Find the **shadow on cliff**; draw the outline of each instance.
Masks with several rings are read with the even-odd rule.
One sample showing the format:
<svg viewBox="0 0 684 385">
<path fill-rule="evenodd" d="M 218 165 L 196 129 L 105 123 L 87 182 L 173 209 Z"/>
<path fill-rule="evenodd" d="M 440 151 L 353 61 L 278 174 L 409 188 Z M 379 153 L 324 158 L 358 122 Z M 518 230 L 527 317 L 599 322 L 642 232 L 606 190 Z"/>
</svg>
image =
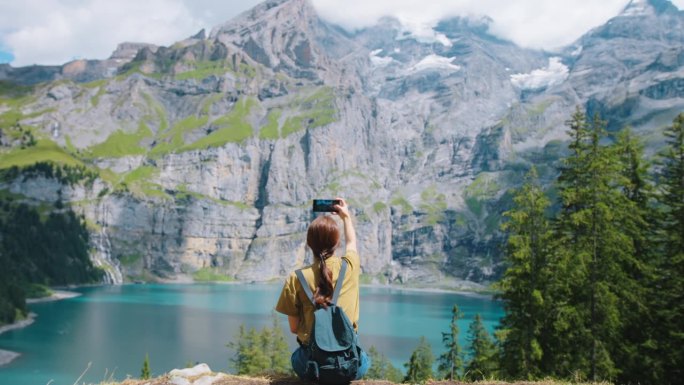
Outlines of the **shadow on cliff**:
<svg viewBox="0 0 684 385">
<path fill-rule="evenodd" d="M 148 201 L 137 199 L 127 194 L 123 194 L 101 202 L 98 222 L 106 224 L 103 234 L 109 238 L 107 242 L 110 248 L 111 258 L 119 261 L 123 279 L 148 281 L 151 275 L 156 278 L 167 279 L 173 278 L 180 271 L 181 257 L 188 246 L 185 237 L 184 230 L 187 213 L 190 202 L 185 202 L 181 199 L 175 199 L 171 202 L 159 204 Z"/>
</svg>

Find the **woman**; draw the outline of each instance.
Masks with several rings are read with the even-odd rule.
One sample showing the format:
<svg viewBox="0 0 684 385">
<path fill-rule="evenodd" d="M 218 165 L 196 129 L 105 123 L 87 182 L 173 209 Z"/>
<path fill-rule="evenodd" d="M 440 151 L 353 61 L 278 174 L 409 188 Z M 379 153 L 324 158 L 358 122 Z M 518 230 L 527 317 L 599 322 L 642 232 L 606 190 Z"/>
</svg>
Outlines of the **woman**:
<svg viewBox="0 0 684 385">
<path fill-rule="evenodd" d="M 307 232 L 307 244 L 313 253 L 314 259 L 313 264 L 301 270 L 314 295 L 314 301 L 317 306 L 325 307 L 331 301 L 335 285 L 340 284 L 337 280 L 344 259 L 348 265 L 337 304 L 342 309 L 353 324 L 354 330 L 358 331 L 359 307 L 359 289 L 360 259 L 357 252 L 356 235 L 346 201 L 337 197 L 341 204 L 333 206 L 334 212 L 343 222 L 346 247 L 346 253 L 342 258 L 334 256 L 335 249 L 340 245 L 340 234 L 337 223 L 332 216 L 325 215 L 317 217 L 310 225 Z M 300 347 L 291 355 L 293 369 L 301 379 L 305 379 L 307 356 L 307 346 L 314 321 L 314 305 L 307 296 L 294 271 L 286 281 L 275 310 L 288 316 L 290 332 L 296 334 Z M 368 370 L 370 362 L 365 352 L 362 352 L 356 379 L 360 379 Z"/>
</svg>

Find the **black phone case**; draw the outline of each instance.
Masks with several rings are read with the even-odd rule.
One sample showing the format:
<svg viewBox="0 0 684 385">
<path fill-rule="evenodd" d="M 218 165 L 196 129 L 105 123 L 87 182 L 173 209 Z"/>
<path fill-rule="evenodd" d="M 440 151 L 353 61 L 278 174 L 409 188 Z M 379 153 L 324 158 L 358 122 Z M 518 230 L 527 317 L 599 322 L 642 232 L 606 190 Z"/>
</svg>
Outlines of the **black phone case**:
<svg viewBox="0 0 684 385">
<path fill-rule="evenodd" d="M 334 212 L 333 205 L 338 204 L 341 202 L 339 200 L 329 199 L 314 199 L 313 202 L 313 211 L 316 212 Z"/>
</svg>

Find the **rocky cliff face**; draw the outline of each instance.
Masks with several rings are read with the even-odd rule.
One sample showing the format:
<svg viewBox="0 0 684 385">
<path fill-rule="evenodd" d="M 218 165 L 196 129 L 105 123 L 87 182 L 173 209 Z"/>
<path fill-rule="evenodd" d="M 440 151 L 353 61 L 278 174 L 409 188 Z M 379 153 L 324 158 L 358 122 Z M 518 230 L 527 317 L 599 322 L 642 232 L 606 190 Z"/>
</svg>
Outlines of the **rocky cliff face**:
<svg viewBox="0 0 684 385">
<path fill-rule="evenodd" d="M 0 78 L 5 86 L 0 100 L 1 168 L 48 160 L 95 173 L 95 181 L 64 184 L 54 179 L 23 177 L 4 181 L 1 188 L 36 201 L 64 200 L 86 216 L 93 235 L 93 257 L 108 268 L 110 281 L 184 277 L 207 271 L 225 274 L 237 279 L 262 281 L 280 277 L 309 260 L 303 243 L 313 197 L 345 196 L 355 210 L 365 278 L 372 281 L 472 287 L 496 277 L 503 242 L 497 228 L 510 199 L 505 190 L 518 184 L 528 165 L 535 162 L 543 177 L 551 178 L 563 147 L 565 121 L 577 104 L 602 113 L 615 131 L 629 123 L 655 148 L 660 142 L 660 131 L 684 105 L 684 14 L 665 0 L 631 2 L 624 12 L 556 55 L 524 49 L 489 35 L 487 20 L 452 19 L 443 21 L 427 36 L 413 36 L 397 20 L 385 19 L 373 28 L 350 34 L 321 21 L 306 0 L 266 1 L 234 20 L 169 47 L 125 44 L 109 60 L 74 62 L 56 68 L 0 68 Z M 20 139 L 29 131 L 36 139 L 31 147 Z"/>
</svg>

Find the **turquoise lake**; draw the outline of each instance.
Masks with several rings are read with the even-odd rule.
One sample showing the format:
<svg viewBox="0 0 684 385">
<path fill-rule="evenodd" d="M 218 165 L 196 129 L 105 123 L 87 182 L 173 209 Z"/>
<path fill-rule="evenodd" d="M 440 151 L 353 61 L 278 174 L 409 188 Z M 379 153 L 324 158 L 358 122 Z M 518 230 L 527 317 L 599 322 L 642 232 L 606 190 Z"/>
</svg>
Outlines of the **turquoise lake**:
<svg viewBox="0 0 684 385">
<path fill-rule="evenodd" d="M 149 354 L 152 373 L 157 375 L 198 362 L 205 362 L 215 371 L 230 371 L 229 363 L 232 353 L 225 345 L 232 339 L 241 324 L 258 328 L 272 324 L 271 314 L 282 285 L 270 284 L 217 284 L 161 285 L 133 285 L 89 287 L 76 289 L 82 296 L 59 301 L 32 304 L 29 309 L 38 315 L 35 322 L 27 327 L 0 334 L 0 348 L 23 354 L 7 366 L 0 367 L 0 385 L 73 385 L 85 369 L 90 366 L 79 383 L 97 383 L 112 378 L 116 380 L 139 376 L 145 354 Z M 465 347 L 468 325 L 476 313 L 480 314 L 489 330 L 493 331 L 504 313 L 501 304 L 485 296 L 437 292 L 416 291 L 377 287 L 362 287 L 359 333 L 362 346 L 367 349 L 373 345 L 399 367 L 408 360 L 420 337 L 424 336 L 430 341 L 436 357 L 442 352 L 441 332 L 447 331 L 453 305 L 457 304 L 465 316 L 459 323 L 461 345 Z M 290 344 L 293 349 L 297 342 L 287 331 Z M 287 323 L 286 316 L 279 315 L 284 331 Z"/>
</svg>

